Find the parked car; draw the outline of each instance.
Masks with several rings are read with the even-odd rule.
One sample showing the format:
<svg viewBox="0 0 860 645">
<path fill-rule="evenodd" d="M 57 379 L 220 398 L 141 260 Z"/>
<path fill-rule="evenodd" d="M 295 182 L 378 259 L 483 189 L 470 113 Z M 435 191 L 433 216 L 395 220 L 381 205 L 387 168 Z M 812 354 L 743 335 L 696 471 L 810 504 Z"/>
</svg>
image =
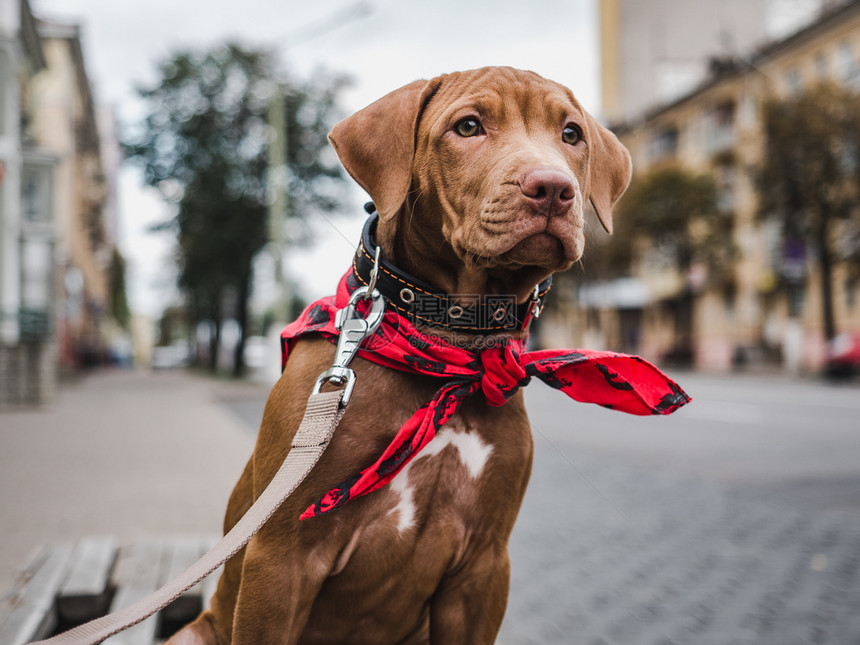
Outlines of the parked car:
<svg viewBox="0 0 860 645">
<path fill-rule="evenodd" d="M 280 360 L 279 353 L 272 351 L 270 340 L 264 336 L 250 336 L 245 339 L 245 344 L 243 358 L 245 365 L 249 368 L 254 369 L 258 369 L 263 367 L 274 360 Z"/>
<path fill-rule="evenodd" d="M 825 371 L 828 376 L 839 377 L 849 377 L 856 373 L 860 373 L 860 333 L 845 332 L 837 335 L 828 344 Z"/>
<path fill-rule="evenodd" d="M 177 342 L 171 345 L 154 347 L 150 364 L 152 369 L 169 369 L 188 366 L 190 359 L 190 350 L 187 342 Z"/>
</svg>

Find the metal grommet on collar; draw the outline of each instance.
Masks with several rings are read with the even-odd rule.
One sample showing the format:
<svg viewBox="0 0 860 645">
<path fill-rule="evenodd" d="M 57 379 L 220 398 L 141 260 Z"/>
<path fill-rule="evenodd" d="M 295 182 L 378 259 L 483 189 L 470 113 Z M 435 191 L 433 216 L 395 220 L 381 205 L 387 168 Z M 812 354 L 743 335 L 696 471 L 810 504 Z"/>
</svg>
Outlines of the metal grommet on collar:
<svg viewBox="0 0 860 645">
<path fill-rule="evenodd" d="M 415 299 L 415 295 L 413 291 L 407 288 L 402 288 L 399 294 L 401 299 L 404 303 L 411 304 Z"/>
<path fill-rule="evenodd" d="M 493 320 L 497 322 L 504 320 L 508 313 L 506 307 L 499 307 L 492 315 Z"/>
<path fill-rule="evenodd" d="M 460 318 L 464 312 L 464 308 L 458 305 L 453 305 L 448 309 L 448 313 L 451 318 L 456 319 Z"/>
</svg>

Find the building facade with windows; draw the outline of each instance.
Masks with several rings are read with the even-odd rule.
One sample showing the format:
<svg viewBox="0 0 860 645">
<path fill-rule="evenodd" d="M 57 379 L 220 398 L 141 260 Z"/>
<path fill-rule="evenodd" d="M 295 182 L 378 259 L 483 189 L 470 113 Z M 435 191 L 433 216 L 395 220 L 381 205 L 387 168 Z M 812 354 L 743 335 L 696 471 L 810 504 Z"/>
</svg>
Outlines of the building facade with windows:
<svg viewBox="0 0 860 645">
<path fill-rule="evenodd" d="M 108 272 L 114 241 L 111 236 L 114 226 L 106 217 L 109 187 L 102 157 L 101 137 L 98 126 L 96 110 L 82 52 L 78 26 L 39 21 L 38 27 L 48 65 L 33 80 L 31 87 L 32 136 L 45 148 L 53 152 L 59 159 L 53 174 L 54 225 L 56 238 L 55 255 L 55 320 L 60 366 L 66 370 L 103 362 L 108 354 L 109 301 Z"/>
<path fill-rule="evenodd" d="M 860 92 L 860 1 L 828 6 L 816 20 L 789 36 L 746 55 L 713 62 L 711 76 L 691 92 L 640 117 L 613 127 L 631 151 L 636 177 L 668 163 L 713 176 L 719 191 L 719 206 L 726 219 L 726 245 L 733 245 L 736 255 L 729 272 L 713 276 L 706 267 L 693 265 L 685 276 L 661 261 L 659 249 L 641 248 L 633 272 L 638 296 L 625 304 L 604 285 L 604 300 L 594 298 L 595 284 L 580 288 L 579 304 L 584 327 L 608 329 L 607 345 L 639 351 L 656 360 L 671 354 L 678 335 L 670 305 L 684 289 L 692 294 L 692 362 L 699 368 L 724 371 L 741 364 L 772 362 L 793 371 L 821 369 L 826 352 L 817 261 L 804 242 L 784 241 L 777 221 L 760 216 L 756 180 L 763 152 L 762 107 L 771 98 L 788 96 L 821 81 L 830 81 Z M 860 285 L 846 262 L 837 262 L 832 278 L 837 330 L 860 332 Z M 634 348 L 624 339 L 636 338 Z"/>
<path fill-rule="evenodd" d="M 53 256 L 55 247 L 52 178 L 58 157 L 29 136 L 32 119 L 30 108 L 30 88 L 34 78 L 47 67 L 44 46 L 27 0 L 1 0 L 0 5 L 0 406 L 39 402 L 52 397 L 56 375 L 52 319 L 54 292 Z"/>
<path fill-rule="evenodd" d="M 689 93 L 708 75 L 710 59 L 741 56 L 776 38 L 780 38 L 807 22 L 815 11 L 839 0 L 661 0 L 600 0 L 602 115 L 608 121 L 617 123 L 637 118 L 645 111 Z"/>
<path fill-rule="evenodd" d="M 105 220 L 110 197 L 93 99 L 83 60 L 78 27 L 41 21 L 33 17 L 27 0 L 0 0 L 0 406 L 37 404 L 51 399 L 61 370 L 72 371 L 88 364 L 104 362 L 108 354 L 109 312 L 108 266 L 112 255 L 115 226 Z"/>
</svg>

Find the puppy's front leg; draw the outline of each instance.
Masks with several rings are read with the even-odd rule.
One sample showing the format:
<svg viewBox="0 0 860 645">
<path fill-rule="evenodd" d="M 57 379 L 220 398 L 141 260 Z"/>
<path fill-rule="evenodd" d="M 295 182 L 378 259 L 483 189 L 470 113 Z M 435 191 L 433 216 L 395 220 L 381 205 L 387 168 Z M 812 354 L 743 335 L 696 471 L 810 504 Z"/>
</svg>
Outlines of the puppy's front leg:
<svg viewBox="0 0 860 645">
<path fill-rule="evenodd" d="M 443 645 L 454 643 L 468 643 L 478 645 L 490 645 L 494 643 L 505 613 L 509 588 L 510 564 L 506 546 L 488 547 L 482 552 L 476 554 L 460 568 L 447 576 L 433 597 L 430 609 L 430 644 Z"/>
<path fill-rule="evenodd" d="M 247 546 L 234 619 L 232 645 L 296 645 L 308 620 L 312 605 L 328 573 L 329 567 L 302 551 L 305 557 L 298 557 L 297 550 L 286 541 L 271 538 L 264 533 L 265 528 Z"/>
</svg>

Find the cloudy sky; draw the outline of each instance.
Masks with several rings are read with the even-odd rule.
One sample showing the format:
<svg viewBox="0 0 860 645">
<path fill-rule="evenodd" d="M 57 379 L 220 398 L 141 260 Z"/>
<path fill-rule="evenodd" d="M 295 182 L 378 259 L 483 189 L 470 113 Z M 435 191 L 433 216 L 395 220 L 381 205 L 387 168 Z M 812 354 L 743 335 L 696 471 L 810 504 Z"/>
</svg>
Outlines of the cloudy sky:
<svg viewBox="0 0 860 645">
<path fill-rule="evenodd" d="M 322 68 L 346 72 L 355 80 L 342 105 L 348 111 L 356 110 L 391 90 L 418 78 L 428 78 L 444 72 L 490 65 L 508 65 L 533 70 L 571 87 L 588 110 L 599 112 L 597 0 L 498 0 L 478 3 L 455 0 L 330 0 L 319 2 L 281 0 L 29 0 L 36 17 L 80 24 L 86 64 L 97 101 L 113 106 L 122 127 L 140 118 L 140 107 L 135 98 L 134 86 L 155 82 L 155 63 L 182 48 L 208 47 L 232 38 L 246 44 L 277 48 L 286 67 L 305 77 Z M 156 316 L 172 296 L 171 246 L 164 234 L 146 233 L 148 226 L 169 216 L 156 194 L 141 187 L 140 175 L 127 167 L 120 179 L 120 246 L 130 262 L 130 293 L 135 310 Z M 305 296 L 316 297 L 331 291 L 350 260 L 362 221 L 360 214 L 361 194 L 356 191 L 355 216 L 340 218 L 332 225 L 323 222 L 318 248 L 294 253 L 289 265 Z"/>
</svg>

